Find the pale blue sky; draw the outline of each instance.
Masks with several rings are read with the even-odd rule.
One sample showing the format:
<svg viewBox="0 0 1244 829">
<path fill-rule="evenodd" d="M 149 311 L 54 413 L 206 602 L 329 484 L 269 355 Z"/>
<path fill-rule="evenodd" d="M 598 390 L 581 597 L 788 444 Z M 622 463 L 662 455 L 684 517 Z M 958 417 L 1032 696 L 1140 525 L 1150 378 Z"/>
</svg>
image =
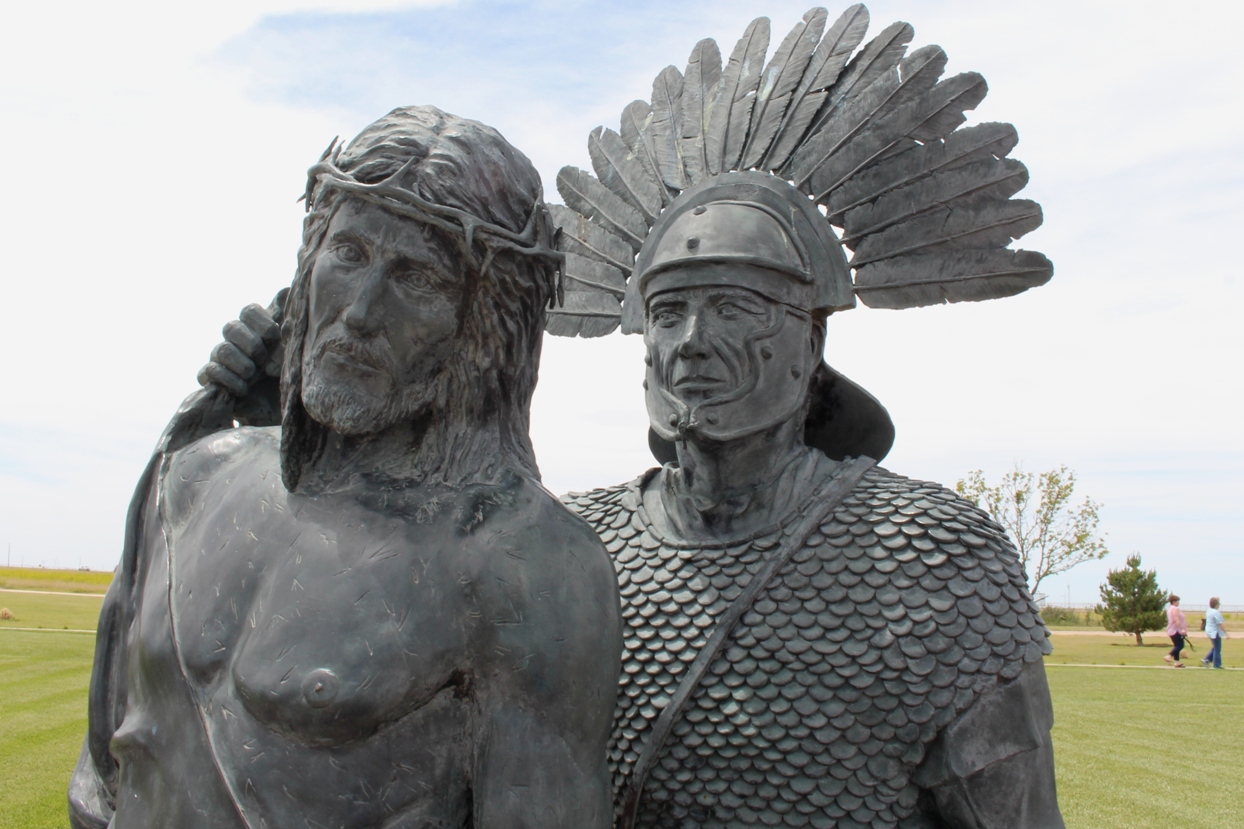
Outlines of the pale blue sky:
<svg viewBox="0 0 1244 829">
<path fill-rule="evenodd" d="M 10 161 L 8 197 L 0 207 L 6 318 L 0 341 L 0 555 L 11 542 L 14 562 L 111 567 L 118 554 L 125 503 L 157 435 L 227 320 L 247 301 L 264 301 L 292 275 L 305 170 L 335 134 L 347 138 L 392 107 L 425 102 L 494 125 L 535 161 L 554 200 L 553 176 L 563 163 L 587 167 L 586 135 L 598 123 L 613 127 L 627 102 L 649 95 L 653 76 L 669 63 L 681 67 L 698 38 L 715 36 L 725 53 L 755 14 L 772 17 L 775 44 L 806 10 L 804 2 L 428 3 L 407 8 L 400 0 L 228 0 L 192 10 L 147 0 L 126 0 L 106 7 L 78 2 L 23 7 L 0 35 L 0 153 Z M 1047 224 L 1017 244 L 1049 254 L 1057 269 L 1050 285 L 1011 300 L 904 312 L 854 310 L 831 322 L 827 359 L 875 393 L 892 411 L 900 435 L 887 467 L 949 484 L 973 467 L 997 476 L 1018 459 L 1033 471 L 1064 463 L 1079 471 L 1082 490 L 1100 501 L 1112 557 L 1048 584 L 1052 595 L 1092 602 L 1106 570 L 1137 549 L 1166 585 L 1197 605 L 1217 591 L 1227 604 L 1244 604 L 1240 528 L 1244 521 L 1244 441 L 1239 434 L 1244 336 L 1235 318 L 1244 298 L 1235 242 L 1244 219 L 1244 80 L 1234 36 L 1244 18 L 1237 3 L 1200 3 L 1194 15 L 1149 2 L 908 2 L 870 3 L 874 33 L 897 18 L 915 25 L 915 45 L 937 42 L 950 54 L 949 72 L 980 70 L 992 90 L 974 118 L 1015 122 L 1032 181 L 1024 195 L 1042 202 Z M 557 491 L 620 482 L 647 468 L 638 341 L 617 336 L 598 341 L 548 340 L 532 430 L 547 485 Z"/>
</svg>

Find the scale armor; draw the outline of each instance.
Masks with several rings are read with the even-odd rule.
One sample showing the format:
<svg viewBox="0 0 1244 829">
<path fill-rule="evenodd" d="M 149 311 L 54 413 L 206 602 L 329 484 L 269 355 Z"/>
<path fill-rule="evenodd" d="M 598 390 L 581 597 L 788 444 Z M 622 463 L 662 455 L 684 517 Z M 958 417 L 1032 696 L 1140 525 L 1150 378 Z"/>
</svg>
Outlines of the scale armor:
<svg viewBox="0 0 1244 829">
<path fill-rule="evenodd" d="M 935 737 L 984 692 L 1015 677 L 1050 650 L 1047 631 L 1029 594 L 1017 555 L 1001 528 L 983 512 L 942 487 L 873 468 L 772 580 L 741 620 L 676 723 L 644 786 L 636 826 L 924 827 L 915 775 Z M 613 558 L 620 585 L 625 629 L 620 693 L 608 752 L 617 812 L 645 738 L 723 613 L 802 517 L 792 514 L 782 526 L 726 544 L 681 543 L 662 537 L 649 522 L 639 493 L 655 470 L 628 484 L 565 496 L 564 502 L 594 527 Z"/>
</svg>

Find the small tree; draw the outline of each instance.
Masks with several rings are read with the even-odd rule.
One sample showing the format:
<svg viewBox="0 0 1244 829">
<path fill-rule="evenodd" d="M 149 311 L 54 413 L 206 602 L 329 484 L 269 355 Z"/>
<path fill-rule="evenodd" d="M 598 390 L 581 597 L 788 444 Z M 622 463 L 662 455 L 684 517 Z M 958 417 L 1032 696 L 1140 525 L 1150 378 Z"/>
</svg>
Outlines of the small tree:
<svg viewBox="0 0 1244 829">
<path fill-rule="evenodd" d="M 1143 644 L 1142 632 L 1164 628 L 1166 621 L 1164 610 L 1167 595 L 1158 585 L 1155 571 L 1142 572 L 1140 568 L 1141 558 L 1138 553 L 1128 557 L 1126 569 L 1109 571 L 1106 582 L 1100 586 L 1100 594 L 1105 605 L 1097 605 L 1097 612 L 1101 615 L 1103 626 L 1110 631 L 1125 631 L 1134 634 L 1138 646 Z"/>
<path fill-rule="evenodd" d="M 1049 576 L 1064 572 L 1086 561 L 1104 558 L 1108 553 L 1103 537 L 1097 534 L 1099 504 L 1087 497 L 1077 508 L 1071 504 L 1076 482 L 1075 473 L 1064 466 L 1036 475 L 1026 472 L 1018 464 L 995 486 L 990 486 L 979 469 L 956 483 L 956 492 L 988 512 L 1006 529 L 1017 549 L 1022 565 L 1035 595 L 1042 580 Z"/>
</svg>

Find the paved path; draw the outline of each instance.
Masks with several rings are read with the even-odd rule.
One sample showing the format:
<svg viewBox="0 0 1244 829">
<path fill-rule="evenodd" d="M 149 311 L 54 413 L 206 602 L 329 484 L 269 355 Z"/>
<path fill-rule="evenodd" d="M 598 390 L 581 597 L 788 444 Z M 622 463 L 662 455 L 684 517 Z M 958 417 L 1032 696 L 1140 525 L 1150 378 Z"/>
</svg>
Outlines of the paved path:
<svg viewBox="0 0 1244 829">
<path fill-rule="evenodd" d="M 96 630 L 76 629 L 69 629 L 17 627 L 10 627 L 6 625 L 0 625 L 0 630 L 32 632 L 64 633 L 87 634 L 96 635 Z"/>
<path fill-rule="evenodd" d="M 1180 670 L 1168 665 L 1115 665 L 1095 663 L 1060 663 L 1047 661 L 1045 665 L 1047 669 L 1053 667 L 1117 668 L 1158 670 Z M 1244 671 L 1244 668 L 1231 668 L 1225 667 L 1220 670 L 1233 671 Z M 1201 671 L 1210 670 L 1202 667 L 1193 668 L 1189 665 L 1185 669 Z"/>
<path fill-rule="evenodd" d="M 1057 636 L 1063 636 L 1067 635 L 1076 636 L 1096 636 L 1121 637 L 1134 640 L 1134 634 L 1126 632 L 1111 632 L 1103 630 L 1074 630 L 1050 629 L 1051 634 Z M 1154 631 L 1145 633 L 1146 636 L 1156 636 L 1160 639 L 1167 639 L 1166 635 Z M 1169 644 L 1168 641 L 1163 644 Z"/>
</svg>

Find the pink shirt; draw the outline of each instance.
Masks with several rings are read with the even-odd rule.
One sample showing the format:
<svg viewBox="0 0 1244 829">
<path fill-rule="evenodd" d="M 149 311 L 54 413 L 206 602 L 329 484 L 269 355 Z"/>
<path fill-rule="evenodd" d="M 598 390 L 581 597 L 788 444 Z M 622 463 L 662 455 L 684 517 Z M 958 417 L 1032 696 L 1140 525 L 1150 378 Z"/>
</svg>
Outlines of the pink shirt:
<svg viewBox="0 0 1244 829">
<path fill-rule="evenodd" d="M 1168 623 L 1165 635 L 1172 636 L 1177 633 L 1187 635 L 1187 629 L 1183 612 L 1176 605 L 1170 605 L 1167 609 Z"/>
</svg>

